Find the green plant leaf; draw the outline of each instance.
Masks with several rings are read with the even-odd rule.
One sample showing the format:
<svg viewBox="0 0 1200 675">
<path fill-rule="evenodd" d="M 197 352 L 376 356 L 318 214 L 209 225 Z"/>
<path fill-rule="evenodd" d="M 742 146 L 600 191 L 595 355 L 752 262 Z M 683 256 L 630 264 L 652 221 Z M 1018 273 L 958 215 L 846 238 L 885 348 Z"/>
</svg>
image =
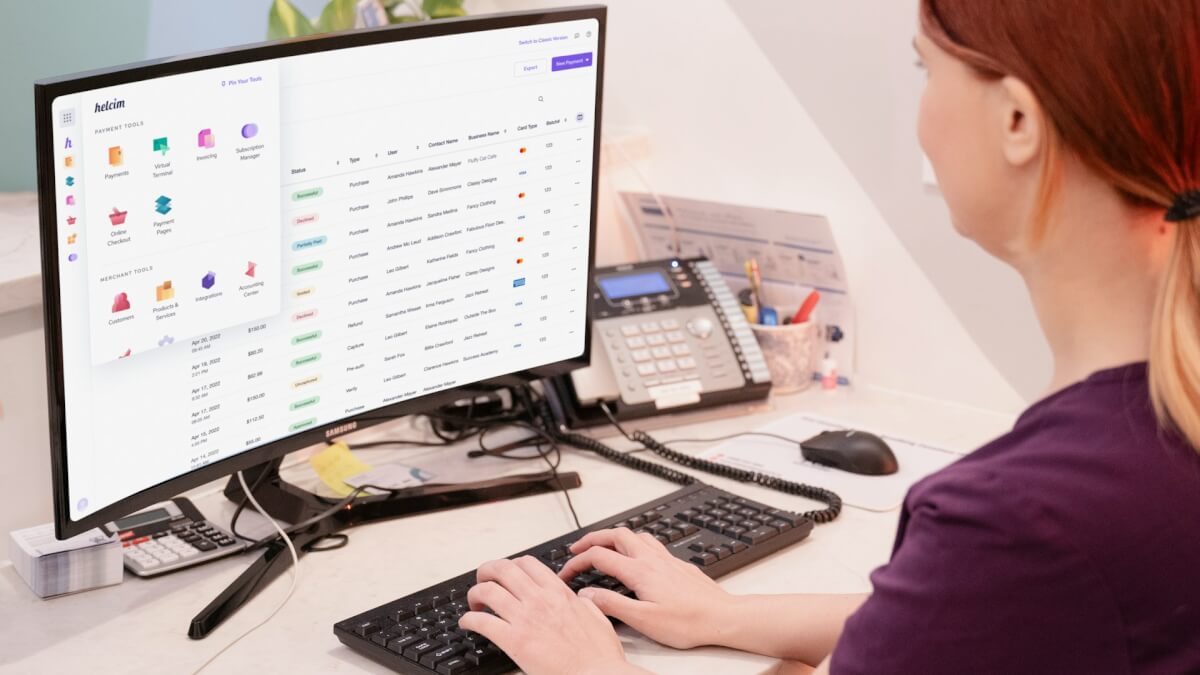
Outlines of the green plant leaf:
<svg viewBox="0 0 1200 675">
<path fill-rule="evenodd" d="M 463 6 L 463 0 L 423 0 L 422 6 L 423 10 L 429 17 L 434 19 L 461 16 L 465 16 L 466 12 Z"/>
<path fill-rule="evenodd" d="M 422 20 L 420 17 L 412 15 L 389 15 L 389 23 L 393 24 L 414 22 L 418 22 Z"/>
<path fill-rule="evenodd" d="M 316 27 L 316 32 L 338 32 L 352 29 L 355 25 L 355 0 L 330 0 L 323 10 L 317 22 Z"/>
<path fill-rule="evenodd" d="M 313 26 L 307 17 L 302 14 L 289 0 L 273 0 L 268 17 L 268 39 L 275 40 L 310 35 L 314 32 Z"/>
</svg>

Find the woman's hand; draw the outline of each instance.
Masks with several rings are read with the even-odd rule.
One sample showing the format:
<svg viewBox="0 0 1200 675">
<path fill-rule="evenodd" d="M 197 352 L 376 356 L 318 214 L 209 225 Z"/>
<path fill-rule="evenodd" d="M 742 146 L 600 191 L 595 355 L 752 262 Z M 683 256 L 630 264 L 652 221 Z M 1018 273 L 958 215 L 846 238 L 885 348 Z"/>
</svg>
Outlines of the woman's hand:
<svg viewBox="0 0 1200 675">
<path fill-rule="evenodd" d="M 608 619 L 589 599 L 579 597 L 544 564 L 527 556 L 514 560 L 499 560 L 486 563 L 477 570 L 477 584 L 470 589 L 467 596 L 471 611 L 463 615 L 459 622 L 461 628 L 479 633 L 497 645 L 528 674 L 566 674 L 643 672 L 627 663 L 619 640 Z M 489 608 L 494 614 L 483 612 L 483 608 Z"/>
<path fill-rule="evenodd" d="M 562 569 L 559 576 L 567 580 L 592 568 L 617 579 L 637 595 L 636 600 L 605 589 L 592 587 L 581 590 L 578 596 L 588 599 L 605 614 L 616 618 L 654 640 L 674 648 L 688 648 L 705 644 L 721 644 L 723 632 L 722 609 L 732 602 L 731 597 L 697 567 L 672 556 L 660 542 L 647 533 L 636 534 L 625 528 L 590 532 L 571 547 L 574 556 Z"/>
</svg>

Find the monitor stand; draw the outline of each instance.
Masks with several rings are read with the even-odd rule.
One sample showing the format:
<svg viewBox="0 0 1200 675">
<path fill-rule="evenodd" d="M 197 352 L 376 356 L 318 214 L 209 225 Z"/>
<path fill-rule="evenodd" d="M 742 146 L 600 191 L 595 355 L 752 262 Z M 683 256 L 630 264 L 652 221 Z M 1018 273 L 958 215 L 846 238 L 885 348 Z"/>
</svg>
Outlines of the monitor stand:
<svg viewBox="0 0 1200 675">
<path fill-rule="evenodd" d="M 388 494 L 359 497 L 344 508 L 291 536 L 298 554 L 302 554 L 307 547 L 332 534 L 362 524 L 487 502 L 576 488 L 582 484 L 576 472 L 543 472 L 508 476 L 472 483 L 423 485 Z M 292 563 L 285 542 L 277 539 L 266 546 L 264 552 L 237 579 L 193 618 L 188 633 L 192 639 L 203 639 Z M 261 482 L 254 492 L 255 499 L 273 518 L 295 524 L 314 517 L 330 509 L 330 502 L 283 480 L 279 473 L 282 458 L 243 471 L 248 486 Z M 230 479 L 223 492 L 231 501 L 240 501 L 244 494 L 236 477 Z"/>
</svg>

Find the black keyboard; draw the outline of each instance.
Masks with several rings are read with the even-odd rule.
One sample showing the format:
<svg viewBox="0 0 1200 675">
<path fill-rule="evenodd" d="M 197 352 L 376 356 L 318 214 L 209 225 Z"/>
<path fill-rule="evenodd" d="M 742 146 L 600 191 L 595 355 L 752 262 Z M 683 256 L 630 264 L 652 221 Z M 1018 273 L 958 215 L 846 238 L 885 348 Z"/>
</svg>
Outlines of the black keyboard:
<svg viewBox="0 0 1200 675">
<path fill-rule="evenodd" d="M 676 557 L 693 563 L 715 579 L 806 538 L 814 525 L 809 518 L 761 504 L 697 482 L 661 498 L 518 553 L 511 558 L 530 554 L 558 572 L 570 557 L 569 546 L 588 532 L 619 526 L 652 533 Z M 333 629 L 340 642 L 397 672 L 416 674 L 438 673 L 444 675 L 504 673 L 515 668 L 513 661 L 479 634 L 459 630 L 457 620 L 468 608 L 465 594 L 475 582 L 475 571 L 469 572 L 336 623 Z M 568 582 L 575 592 L 586 586 L 599 586 L 633 597 L 633 593 L 615 579 L 591 569 Z"/>
</svg>

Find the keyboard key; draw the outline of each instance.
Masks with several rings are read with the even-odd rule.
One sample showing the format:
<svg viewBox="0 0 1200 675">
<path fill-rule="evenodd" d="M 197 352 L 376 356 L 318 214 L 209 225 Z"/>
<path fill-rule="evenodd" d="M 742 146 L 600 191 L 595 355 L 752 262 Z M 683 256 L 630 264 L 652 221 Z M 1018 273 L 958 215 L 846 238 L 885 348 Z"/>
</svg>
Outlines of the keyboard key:
<svg viewBox="0 0 1200 675">
<path fill-rule="evenodd" d="M 759 521 L 753 520 L 744 520 L 738 525 L 748 530 L 756 529 L 762 525 Z"/>
<path fill-rule="evenodd" d="M 670 544 L 670 539 L 661 534 L 654 535 L 655 539 L 664 545 Z"/>
<path fill-rule="evenodd" d="M 709 552 L 705 552 L 691 557 L 690 561 L 700 566 L 706 566 L 712 564 L 718 560 L 717 556 Z"/>
<path fill-rule="evenodd" d="M 469 649 L 473 650 L 482 649 L 491 644 L 489 640 L 481 635 L 470 631 L 467 631 L 462 641 Z"/>
<path fill-rule="evenodd" d="M 463 600 L 466 596 L 466 589 L 457 587 L 455 588 L 451 588 L 448 593 L 449 596 L 452 601 Z"/>
<path fill-rule="evenodd" d="M 699 515 L 692 519 L 692 522 L 696 525 L 707 528 L 715 520 L 715 518 L 709 515 Z"/>
<path fill-rule="evenodd" d="M 636 337 L 631 337 L 626 339 L 626 346 L 632 350 L 645 348 L 647 345 L 647 340 L 643 337 L 638 336 Z"/>
<path fill-rule="evenodd" d="M 676 517 L 681 520 L 689 521 L 696 516 L 701 514 L 697 510 L 693 509 L 687 509 L 677 514 Z"/>
<path fill-rule="evenodd" d="M 775 536 L 779 532 L 774 528 L 764 526 L 756 529 L 749 530 L 739 538 L 743 541 L 752 545 L 760 543 Z"/>
<path fill-rule="evenodd" d="M 727 521 L 721 520 L 712 520 L 706 527 L 706 529 L 720 533 L 726 528 L 732 527 L 733 524 Z"/>
<path fill-rule="evenodd" d="M 493 644 L 488 646 L 469 651 L 464 654 L 464 658 L 471 664 L 477 666 L 492 660 L 502 653 Z"/>
<path fill-rule="evenodd" d="M 437 672 L 443 675 L 457 675 L 469 669 L 471 665 L 463 656 L 457 656 L 441 663 L 437 667 Z"/>
<path fill-rule="evenodd" d="M 725 519 L 730 515 L 730 512 L 719 508 L 715 508 L 708 511 L 708 514 L 716 518 Z"/>
<path fill-rule="evenodd" d="M 454 645 L 450 646 L 444 646 L 436 650 L 427 653 L 420 658 L 420 663 L 429 668 L 433 668 L 441 662 L 449 660 L 462 654 L 467 651 L 467 647 L 460 645 Z"/>
<path fill-rule="evenodd" d="M 774 517 L 764 513 L 759 513 L 751 518 L 765 524 L 767 524 L 776 519 Z"/>
<path fill-rule="evenodd" d="M 393 639 L 386 644 L 387 649 L 401 655 L 405 649 L 411 645 L 421 640 L 420 636 L 414 635 L 408 635 Z"/>
<path fill-rule="evenodd" d="M 628 337 L 634 336 L 640 334 L 640 328 L 635 324 L 628 324 L 621 327 L 621 331 L 623 336 Z"/>
<path fill-rule="evenodd" d="M 735 538 L 740 538 L 748 529 L 738 526 L 731 526 L 723 529 L 722 532 L 724 535 Z"/>
<path fill-rule="evenodd" d="M 724 559 L 728 557 L 732 554 L 732 550 L 730 548 L 723 546 L 715 546 L 708 549 L 709 552 L 715 555 L 720 559 Z"/>
<path fill-rule="evenodd" d="M 403 655 L 407 658 L 413 661 L 418 661 L 427 654 L 431 653 L 444 646 L 440 643 L 430 638 L 426 638 L 416 642 L 404 650 Z"/>
<path fill-rule="evenodd" d="M 644 513 L 643 512 L 642 517 L 645 518 L 646 522 L 654 522 L 661 519 L 661 514 L 654 511 L 648 511 Z"/>
<path fill-rule="evenodd" d="M 559 548 L 555 548 L 549 552 L 549 556 L 552 561 L 556 561 L 565 558 L 567 554 L 566 551 Z"/>
<path fill-rule="evenodd" d="M 388 642 L 398 637 L 401 637 L 405 634 L 395 626 L 391 627 L 391 628 L 378 632 L 371 636 L 371 641 L 381 646 L 386 646 Z"/>
<path fill-rule="evenodd" d="M 685 536 L 681 530 L 671 528 L 663 531 L 661 534 L 669 539 L 670 542 L 674 542 L 680 540 Z"/>
<path fill-rule="evenodd" d="M 644 333 L 654 333 L 660 331 L 662 327 L 657 321 L 649 321 L 647 322 L 643 322 L 640 326 L 641 331 Z"/>
<path fill-rule="evenodd" d="M 684 523 L 686 524 L 682 524 L 680 529 L 682 530 L 685 536 L 689 536 L 697 532 L 699 530 L 696 526 L 689 523 Z"/>
<path fill-rule="evenodd" d="M 355 625 L 353 629 L 355 633 L 362 637 L 368 637 L 376 632 L 382 630 L 383 626 L 378 620 L 368 620 Z"/>
<path fill-rule="evenodd" d="M 672 357 L 672 353 L 669 347 L 663 346 L 655 347 L 651 350 L 652 356 L 657 359 L 667 359 Z"/>
<path fill-rule="evenodd" d="M 776 519 L 786 521 L 794 527 L 796 526 L 800 519 L 796 514 L 778 509 L 769 509 L 766 513 L 772 516 Z"/>
<path fill-rule="evenodd" d="M 645 376 L 652 375 L 658 372 L 655 363 L 650 362 L 638 364 L 637 369 L 639 375 Z"/>
<path fill-rule="evenodd" d="M 403 608 L 394 611 L 389 615 L 391 619 L 397 623 L 402 623 L 413 617 L 414 613 L 411 608 Z"/>
<path fill-rule="evenodd" d="M 777 519 L 768 524 L 781 532 L 792 529 L 792 525 L 786 521 Z"/>
<path fill-rule="evenodd" d="M 635 529 L 641 527 L 647 522 L 643 517 L 639 516 L 631 517 L 628 521 L 628 528 Z"/>
<path fill-rule="evenodd" d="M 652 346 L 661 346 L 666 345 L 667 342 L 665 336 L 658 334 L 652 334 L 645 337 L 646 344 Z"/>
<path fill-rule="evenodd" d="M 689 545 L 689 549 L 695 552 L 704 552 L 706 548 L 704 544 L 698 541 L 696 541 Z"/>
<path fill-rule="evenodd" d="M 746 544 L 739 541 L 731 541 L 728 545 L 735 554 L 748 549 L 748 547 Z"/>
<path fill-rule="evenodd" d="M 439 594 L 429 597 L 429 606 L 435 608 L 439 607 L 448 603 L 449 599 L 446 595 Z"/>
</svg>

